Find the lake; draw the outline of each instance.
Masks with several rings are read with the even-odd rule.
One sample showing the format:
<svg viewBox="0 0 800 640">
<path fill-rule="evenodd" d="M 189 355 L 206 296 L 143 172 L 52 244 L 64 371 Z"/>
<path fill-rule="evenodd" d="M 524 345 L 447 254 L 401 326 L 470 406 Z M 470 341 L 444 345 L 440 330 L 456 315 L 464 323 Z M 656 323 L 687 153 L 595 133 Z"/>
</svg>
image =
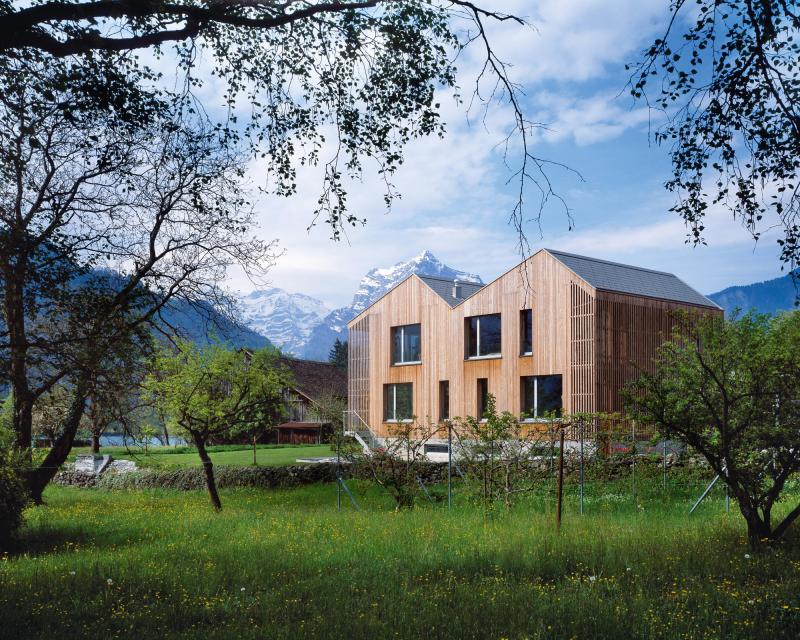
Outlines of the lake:
<svg viewBox="0 0 800 640">
<path fill-rule="evenodd" d="M 100 447 L 119 446 L 142 446 L 144 443 L 142 438 L 135 439 L 125 434 L 112 433 L 102 435 L 100 439 Z M 171 435 L 169 441 L 171 446 L 182 445 L 188 444 L 184 439 Z M 157 437 L 152 437 L 147 442 L 148 446 L 164 446 L 162 440 Z"/>
</svg>

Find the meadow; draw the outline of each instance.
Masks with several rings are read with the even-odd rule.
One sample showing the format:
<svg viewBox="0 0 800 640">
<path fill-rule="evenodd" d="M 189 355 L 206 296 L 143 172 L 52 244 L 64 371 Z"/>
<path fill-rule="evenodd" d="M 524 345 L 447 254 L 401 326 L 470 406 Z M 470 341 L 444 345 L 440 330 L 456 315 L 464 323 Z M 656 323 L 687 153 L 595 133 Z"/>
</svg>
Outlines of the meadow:
<svg viewBox="0 0 800 640">
<path fill-rule="evenodd" d="M 584 515 L 579 515 L 576 485 L 567 486 L 562 531 L 555 530 L 553 492 L 548 485 L 512 510 L 486 514 L 456 489 L 452 511 L 442 502 L 421 501 L 413 511 L 394 513 L 391 498 L 367 482 L 351 482 L 362 511 L 343 501 L 341 513 L 336 510 L 335 485 L 315 485 L 289 490 L 223 490 L 224 512 L 213 514 L 203 492 L 142 491 L 118 492 L 51 487 L 46 494 L 46 506 L 29 509 L 19 550 L 0 560 L 0 637 L 5 638 L 333 638 L 749 638 L 796 638 L 800 622 L 800 541 L 795 534 L 782 545 L 754 554 L 747 548 L 742 520 L 734 508 L 725 512 L 723 492 L 717 490 L 692 517 L 687 512 L 705 479 L 671 479 L 666 493 L 657 474 L 639 480 L 635 497 L 628 478 L 588 484 Z"/>
<path fill-rule="evenodd" d="M 141 447 L 103 447 L 100 454 L 110 454 L 116 459 L 127 459 L 136 461 L 138 466 L 152 468 L 187 467 L 200 465 L 197 452 L 189 447 L 183 446 L 174 448 L 164 447 L 151 447 L 145 452 Z M 282 466 L 295 465 L 298 457 L 329 457 L 334 455 L 329 444 L 321 445 L 258 445 L 256 455 L 257 464 L 265 466 Z M 253 464 L 253 449 L 247 445 L 225 445 L 211 448 L 209 454 L 214 465 L 244 466 Z M 90 453 L 88 446 L 74 449 L 69 459 L 73 461 L 76 455 Z"/>
</svg>

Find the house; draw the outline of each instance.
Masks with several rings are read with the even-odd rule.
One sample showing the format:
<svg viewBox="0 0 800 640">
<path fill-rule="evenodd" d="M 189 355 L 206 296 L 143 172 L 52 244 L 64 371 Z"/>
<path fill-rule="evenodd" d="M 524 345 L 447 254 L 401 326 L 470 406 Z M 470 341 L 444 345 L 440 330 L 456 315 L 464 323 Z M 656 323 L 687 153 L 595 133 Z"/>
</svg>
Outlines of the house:
<svg viewBox="0 0 800 640">
<path fill-rule="evenodd" d="M 495 395 L 498 411 L 508 411 L 533 422 L 558 413 L 621 411 L 620 389 L 642 369 L 650 368 L 658 346 L 674 324 L 674 310 L 723 314 L 718 306 L 672 274 L 553 250 L 542 249 L 486 286 L 412 274 L 349 322 L 348 403 L 348 429 L 368 432 L 377 439 L 386 437 L 392 424 L 415 417 L 419 422 L 436 423 L 454 416 L 481 416 L 488 394 Z"/>
<path fill-rule="evenodd" d="M 294 382 L 292 386 L 283 391 L 287 406 L 287 421 L 276 427 L 275 439 L 278 444 L 308 444 L 321 443 L 331 430 L 333 416 L 327 414 L 336 409 L 330 406 L 338 401 L 344 409 L 347 392 L 347 380 L 346 373 L 331 363 L 297 359 L 282 356 L 279 361 L 291 372 Z"/>
</svg>

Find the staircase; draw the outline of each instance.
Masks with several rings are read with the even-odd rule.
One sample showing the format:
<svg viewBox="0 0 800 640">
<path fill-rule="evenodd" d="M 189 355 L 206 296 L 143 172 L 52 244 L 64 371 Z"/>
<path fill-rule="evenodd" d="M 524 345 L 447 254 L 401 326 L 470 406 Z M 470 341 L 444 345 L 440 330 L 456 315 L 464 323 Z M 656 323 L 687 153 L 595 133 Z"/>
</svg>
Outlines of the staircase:
<svg viewBox="0 0 800 640">
<path fill-rule="evenodd" d="M 369 426 L 356 411 L 348 410 L 344 412 L 344 435 L 352 437 L 361 445 L 365 455 L 369 455 L 375 450 L 382 446 L 382 442 L 371 430 Z"/>
</svg>

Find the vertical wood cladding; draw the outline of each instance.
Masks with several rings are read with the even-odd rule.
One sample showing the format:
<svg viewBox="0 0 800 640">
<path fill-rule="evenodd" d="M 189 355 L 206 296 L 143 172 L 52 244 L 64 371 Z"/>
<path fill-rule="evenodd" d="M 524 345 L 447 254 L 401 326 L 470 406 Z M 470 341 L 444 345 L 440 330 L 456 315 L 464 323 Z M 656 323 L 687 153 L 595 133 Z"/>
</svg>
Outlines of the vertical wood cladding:
<svg viewBox="0 0 800 640">
<path fill-rule="evenodd" d="M 378 436 L 387 436 L 390 425 L 383 422 L 383 386 L 392 383 L 413 384 L 413 412 L 419 422 L 436 423 L 440 413 L 440 381 L 449 380 L 449 413 L 451 417 L 474 415 L 477 409 L 477 379 L 488 379 L 488 391 L 496 397 L 497 409 L 519 415 L 522 409 L 521 378 L 525 376 L 562 375 L 563 413 L 620 411 L 622 407 L 619 390 L 641 370 L 651 370 L 658 345 L 673 326 L 673 310 L 682 309 L 706 313 L 718 310 L 639 296 L 597 290 L 547 252 L 542 250 L 453 308 L 417 276 L 406 279 L 351 321 L 349 360 L 349 409 L 357 411 Z M 464 338 L 465 317 L 500 313 L 502 325 L 501 357 L 481 359 L 465 359 Z M 391 363 L 391 327 L 421 324 L 421 363 L 398 366 Z M 532 309 L 532 355 L 521 354 L 521 310 Z"/>
<path fill-rule="evenodd" d="M 350 327 L 348 341 L 348 409 L 355 411 L 366 421 L 369 415 L 370 400 L 369 351 L 369 328 L 370 316 L 368 315 Z"/>
<path fill-rule="evenodd" d="M 655 356 L 660 345 L 669 336 L 677 322 L 676 312 L 680 310 L 691 313 L 717 313 L 721 315 L 723 311 L 710 308 L 690 306 L 666 301 L 608 292 L 598 292 L 596 303 L 596 390 L 598 410 L 609 413 L 622 412 L 624 408 L 620 394 L 621 389 L 630 381 L 636 378 L 643 372 L 653 372 L 655 367 Z M 643 427 L 638 435 L 642 437 L 649 435 L 649 430 Z"/>
<path fill-rule="evenodd" d="M 571 409 L 573 413 L 590 412 L 595 411 L 595 299 L 593 295 L 578 283 L 570 282 L 570 347 Z"/>
</svg>

